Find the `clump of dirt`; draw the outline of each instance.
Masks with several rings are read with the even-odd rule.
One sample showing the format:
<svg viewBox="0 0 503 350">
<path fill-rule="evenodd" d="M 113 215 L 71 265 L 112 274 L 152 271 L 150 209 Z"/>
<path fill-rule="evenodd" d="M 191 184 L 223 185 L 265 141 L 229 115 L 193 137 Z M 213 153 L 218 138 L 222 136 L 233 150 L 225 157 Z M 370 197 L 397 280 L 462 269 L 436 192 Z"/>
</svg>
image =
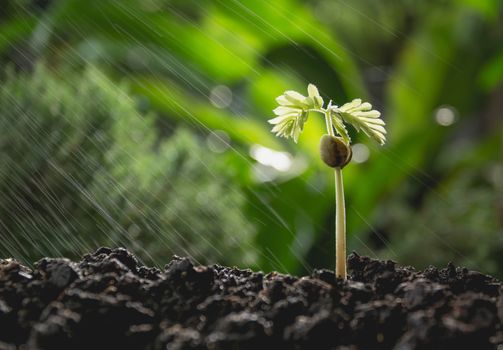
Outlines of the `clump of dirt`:
<svg viewBox="0 0 503 350">
<path fill-rule="evenodd" d="M 346 282 L 339 279 L 329 270 L 317 270 L 310 276 L 300 278 L 276 273 L 267 274 L 219 266 L 196 266 L 187 258 L 174 257 L 164 270 L 142 266 L 133 255 L 123 249 L 102 248 L 78 262 L 47 258 L 38 262 L 32 270 L 13 260 L 0 260 L 0 349 L 270 349 L 451 349 L 494 349 L 503 343 L 503 288 L 501 282 L 491 277 L 450 264 L 444 269 L 430 268 L 420 273 L 409 267 L 400 267 L 390 261 L 380 261 L 352 254 L 349 258 L 350 277 Z"/>
</svg>

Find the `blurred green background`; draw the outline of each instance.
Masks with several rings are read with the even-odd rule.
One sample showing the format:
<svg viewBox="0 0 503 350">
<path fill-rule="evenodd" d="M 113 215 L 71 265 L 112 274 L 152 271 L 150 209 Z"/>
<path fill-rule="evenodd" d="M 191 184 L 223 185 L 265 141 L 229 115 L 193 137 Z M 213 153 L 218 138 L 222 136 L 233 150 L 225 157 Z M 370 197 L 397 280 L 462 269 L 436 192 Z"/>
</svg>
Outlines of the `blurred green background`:
<svg viewBox="0 0 503 350">
<path fill-rule="evenodd" d="M 368 100 L 384 114 L 389 142 L 382 148 L 352 130 L 355 159 L 344 171 L 346 194 L 349 249 L 373 257 L 388 258 L 420 268 L 454 262 L 503 278 L 503 6 L 500 0 L 386 1 L 350 0 L 207 0 L 4 0 L 0 9 L 0 59 L 2 63 L 0 101 L 0 257 L 14 257 L 29 263 L 45 255 L 77 257 L 101 245 L 127 246 L 149 264 L 164 265 L 173 254 L 187 255 L 202 263 L 216 263 L 302 274 L 316 268 L 334 267 L 334 173 L 320 163 L 317 148 L 325 122 L 312 115 L 298 144 L 273 137 L 266 122 L 272 115 L 276 97 L 289 88 L 304 93 L 308 82 L 317 84 L 323 97 L 339 105 L 357 96 Z"/>
</svg>

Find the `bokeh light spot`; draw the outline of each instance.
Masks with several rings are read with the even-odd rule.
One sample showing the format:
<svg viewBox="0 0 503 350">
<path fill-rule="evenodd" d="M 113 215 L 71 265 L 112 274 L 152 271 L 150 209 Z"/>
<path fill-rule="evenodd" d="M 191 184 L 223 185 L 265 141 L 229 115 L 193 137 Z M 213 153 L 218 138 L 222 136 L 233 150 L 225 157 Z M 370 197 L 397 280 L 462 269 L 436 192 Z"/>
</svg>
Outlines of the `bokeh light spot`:
<svg viewBox="0 0 503 350">
<path fill-rule="evenodd" d="M 250 155 L 258 162 L 263 165 L 270 166 L 278 171 L 285 172 L 291 169 L 292 163 L 292 157 L 290 153 L 286 152 L 275 151 L 271 149 L 258 145 L 253 145 L 250 150 Z"/>
<path fill-rule="evenodd" d="M 440 125 L 444 126 L 448 126 L 452 125 L 455 121 L 456 119 L 456 115 L 455 111 L 452 107 L 448 106 L 445 106 L 438 108 L 435 113 L 435 121 Z"/>
<path fill-rule="evenodd" d="M 370 154 L 369 148 L 365 145 L 361 143 L 357 143 L 352 146 L 352 151 L 353 153 L 352 160 L 357 163 L 362 163 L 366 162 L 369 158 Z"/>
<path fill-rule="evenodd" d="M 216 107 L 221 109 L 226 108 L 232 103 L 233 96 L 232 92 L 229 87 L 228 87 L 224 85 L 218 85 L 211 89 L 209 98 L 211 103 Z"/>
</svg>

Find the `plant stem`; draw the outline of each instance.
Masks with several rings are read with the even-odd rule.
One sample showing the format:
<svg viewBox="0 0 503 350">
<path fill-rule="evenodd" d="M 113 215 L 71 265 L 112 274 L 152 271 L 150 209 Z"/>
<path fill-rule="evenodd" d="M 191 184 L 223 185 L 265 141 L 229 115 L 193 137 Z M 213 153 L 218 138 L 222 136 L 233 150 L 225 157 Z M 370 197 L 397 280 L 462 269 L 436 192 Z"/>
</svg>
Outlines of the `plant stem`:
<svg viewBox="0 0 503 350">
<path fill-rule="evenodd" d="M 344 190 L 343 185 L 342 169 L 338 166 L 335 170 L 335 201 L 336 207 L 335 230 L 335 258 L 336 256 L 335 270 L 336 276 L 345 279 L 347 278 L 346 257 L 346 229 L 345 206 Z M 335 136 L 331 119 L 329 115 L 331 112 L 325 112 L 325 119 L 328 133 L 333 136 Z"/>
<path fill-rule="evenodd" d="M 328 133 L 333 136 L 334 135 L 333 130 L 332 123 L 330 119 L 327 114 L 326 112 L 325 115 L 325 119 L 327 130 Z"/>
<path fill-rule="evenodd" d="M 308 112 L 317 112 L 319 113 L 326 114 L 326 112 L 327 110 L 323 108 L 318 109 L 312 108 L 314 109 L 308 109 Z"/>
<path fill-rule="evenodd" d="M 346 234 L 345 205 L 342 171 L 340 167 L 335 168 L 336 214 L 335 222 L 336 228 L 335 240 L 336 250 L 336 276 L 345 279 L 347 278 L 346 263 Z"/>
</svg>

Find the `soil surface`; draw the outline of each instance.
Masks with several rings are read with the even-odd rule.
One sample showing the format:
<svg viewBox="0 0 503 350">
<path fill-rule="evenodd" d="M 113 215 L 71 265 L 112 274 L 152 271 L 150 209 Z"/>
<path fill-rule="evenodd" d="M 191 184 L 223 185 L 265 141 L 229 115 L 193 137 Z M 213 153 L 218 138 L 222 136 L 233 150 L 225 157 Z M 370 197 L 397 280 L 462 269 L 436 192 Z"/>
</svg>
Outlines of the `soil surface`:
<svg viewBox="0 0 503 350">
<path fill-rule="evenodd" d="M 176 257 L 163 270 L 142 266 L 133 255 L 123 249 L 102 248 L 78 262 L 61 259 L 44 259 L 38 262 L 33 270 L 11 260 L 0 260 L 0 349 L 278 349 L 503 349 L 503 288 L 501 282 L 491 277 L 451 265 L 441 269 L 431 268 L 418 272 L 409 267 L 400 267 L 390 261 L 380 261 L 352 254 L 349 258 L 350 278 L 346 281 L 337 280 L 331 271 L 317 270 L 310 276 L 300 278 L 276 273 L 267 274 L 219 266 L 195 266 L 189 259 Z"/>
</svg>

